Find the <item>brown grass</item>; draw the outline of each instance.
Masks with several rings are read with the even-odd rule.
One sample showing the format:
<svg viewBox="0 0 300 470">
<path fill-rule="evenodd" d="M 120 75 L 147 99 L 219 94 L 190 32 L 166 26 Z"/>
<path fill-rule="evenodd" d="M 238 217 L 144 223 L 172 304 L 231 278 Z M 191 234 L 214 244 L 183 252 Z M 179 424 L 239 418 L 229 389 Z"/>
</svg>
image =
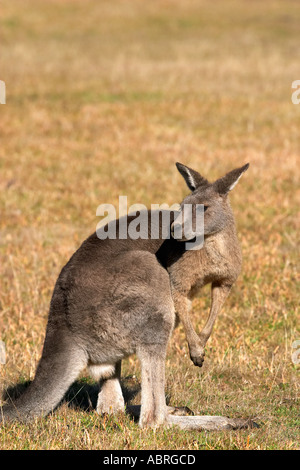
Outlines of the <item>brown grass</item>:
<svg viewBox="0 0 300 470">
<path fill-rule="evenodd" d="M 33 378 L 42 345 L 51 293 L 59 271 L 84 238 L 94 231 L 97 223 L 96 208 L 102 202 L 117 204 L 119 195 L 127 194 L 129 204 L 137 202 L 146 204 L 179 201 L 186 192 L 183 182 L 174 165 L 177 160 L 188 164 L 212 179 L 248 161 L 252 164 L 231 196 L 237 219 L 244 257 L 243 272 L 219 318 L 208 346 L 206 362 L 200 371 L 190 363 L 182 328 L 176 329 L 170 343 L 167 364 L 167 393 L 172 404 L 189 406 L 197 413 L 255 417 L 263 426 L 257 430 L 219 433 L 182 432 L 173 430 L 142 431 L 127 416 L 102 420 L 91 411 L 62 406 L 53 415 L 30 426 L 16 424 L 0 428 L 0 449 L 83 449 L 296 449 L 299 445 L 299 366 L 291 363 L 292 342 L 299 339 L 299 247 L 299 139 L 300 107 L 291 103 L 291 82 L 299 78 L 298 49 L 300 4 L 292 1 L 192 1 L 157 0 L 150 2 L 132 1 L 52 0 L 47 2 L 4 0 L 2 4 L 1 31 L 2 80 L 7 84 L 7 105 L 1 106 L 0 187 L 0 339 L 6 343 L 7 363 L 0 366 L 0 380 L 4 388 Z M 198 329 L 203 325 L 209 306 L 209 291 L 205 289 L 202 296 L 195 300 L 193 319 Z M 134 375 L 139 382 L 139 365 L 134 357 L 124 363 L 124 375 Z M 82 396 L 94 387 L 82 379 Z"/>
</svg>

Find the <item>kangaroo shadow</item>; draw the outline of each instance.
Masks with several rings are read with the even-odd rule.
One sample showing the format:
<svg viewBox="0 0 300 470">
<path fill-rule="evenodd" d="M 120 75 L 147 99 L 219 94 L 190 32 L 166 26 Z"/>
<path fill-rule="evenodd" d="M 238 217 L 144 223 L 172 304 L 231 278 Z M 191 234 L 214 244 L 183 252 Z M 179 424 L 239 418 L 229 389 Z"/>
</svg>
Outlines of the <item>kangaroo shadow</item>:
<svg viewBox="0 0 300 470">
<path fill-rule="evenodd" d="M 98 383 L 88 382 L 85 377 L 74 382 L 68 390 L 58 406 L 58 407 L 64 403 L 66 403 L 69 408 L 87 411 L 91 411 L 96 409 L 98 394 L 101 388 Z M 121 386 L 125 403 L 126 405 L 130 405 L 139 394 L 141 389 L 140 385 L 131 375 L 121 379 Z M 15 402 L 25 391 L 31 383 L 31 381 L 26 381 L 7 388 L 3 393 L 3 400 L 9 402 Z"/>
</svg>

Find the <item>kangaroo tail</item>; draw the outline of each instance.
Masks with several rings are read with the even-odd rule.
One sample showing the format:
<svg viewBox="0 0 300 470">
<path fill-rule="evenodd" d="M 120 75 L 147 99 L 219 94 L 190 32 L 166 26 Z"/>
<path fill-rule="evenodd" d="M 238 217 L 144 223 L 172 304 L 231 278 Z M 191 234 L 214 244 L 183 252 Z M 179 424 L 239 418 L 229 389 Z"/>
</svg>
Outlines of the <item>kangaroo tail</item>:
<svg viewBox="0 0 300 470">
<path fill-rule="evenodd" d="M 59 403 L 68 389 L 75 380 L 82 369 L 86 366 L 87 360 L 85 351 L 77 346 L 69 337 L 64 335 L 62 331 L 50 333 L 48 330 L 46 337 L 42 355 L 37 369 L 35 378 L 23 395 L 14 402 L 3 406 L 0 410 L 0 422 L 7 422 L 17 420 L 24 422 L 29 421 L 35 417 L 44 416 L 53 410 Z"/>
</svg>

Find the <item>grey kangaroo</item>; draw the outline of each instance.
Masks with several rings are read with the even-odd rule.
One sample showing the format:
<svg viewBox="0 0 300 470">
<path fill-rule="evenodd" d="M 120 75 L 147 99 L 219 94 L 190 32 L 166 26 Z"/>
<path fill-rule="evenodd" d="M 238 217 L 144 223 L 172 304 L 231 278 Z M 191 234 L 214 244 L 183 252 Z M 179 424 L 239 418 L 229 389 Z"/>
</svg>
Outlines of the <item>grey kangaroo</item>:
<svg viewBox="0 0 300 470">
<path fill-rule="evenodd" d="M 198 251 L 186 251 L 184 240 L 166 239 L 150 240 L 112 239 L 100 240 L 96 234 L 91 235 L 74 254 L 59 275 L 52 296 L 43 352 L 33 381 L 21 397 L 14 402 L 3 406 L 0 412 L 0 422 L 17 419 L 27 421 L 37 416 L 46 415 L 57 406 L 67 390 L 84 368 L 88 367 L 91 374 L 103 383 L 98 397 L 97 412 L 124 410 L 124 402 L 119 380 L 122 359 L 134 353 L 138 354 L 142 369 L 142 393 L 139 420 L 140 427 L 175 424 L 185 429 L 219 429 L 245 426 L 245 422 L 221 417 L 175 416 L 168 414 L 164 392 L 166 347 L 175 322 L 175 310 L 184 325 L 192 359 L 198 365 L 202 364 L 205 344 L 211 332 L 216 316 L 240 270 L 241 258 L 236 236 L 234 222 L 227 195 L 248 165 L 233 171 L 211 184 L 196 172 L 181 164 L 176 164 L 192 192 L 182 203 L 201 204 L 205 205 L 204 228 L 205 247 Z M 198 339 L 189 319 L 189 299 L 201 286 L 212 282 L 212 305 L 209 319 Z M 169 229 L 173 234 L 177 222 L 176 218 Z"/>
</svg>

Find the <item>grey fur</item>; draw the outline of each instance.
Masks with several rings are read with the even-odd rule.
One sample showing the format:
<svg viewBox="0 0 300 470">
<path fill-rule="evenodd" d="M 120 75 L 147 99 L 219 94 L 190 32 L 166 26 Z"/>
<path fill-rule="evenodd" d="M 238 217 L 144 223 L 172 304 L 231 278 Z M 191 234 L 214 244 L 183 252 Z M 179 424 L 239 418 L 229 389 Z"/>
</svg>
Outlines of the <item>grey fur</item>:
<svg viewBox="0 0 300 470">
<path fill-rule="evenodd" d="M 174 307 L 185 328 L 192 360 L 198 365 L 202 364 L 205 344 L 210 334 L 216 316 L 240 270 L 241 258 L 234 227 L 234 220 L 227 197 L 226 182 L 210 184 L 195 171 L 181 165 L 179 169 L 194 192 L 185 199 L 192 203 L 204 203 L 210 207 L 205 216 L 205 247 L 199 251 L 185 251 L 183 242 L 173 240 L 99 240 L 95 234 L 89 237 L 74 254 L 59 275 L 52 297 L 43 351 L 34 380 L 27 390 L 16 402 L 4 406 L 0 415 L 0 422 L 17 419 L 24 421 L 49 413 L 56 407 L 69 387 L 84 367 L 89 366 L 92 374 L 103 381 L 97 404 L 98 412 L 115 412 L 125 408 L 119 381 L 121 360 L 136 351 L 141 362 L 142 372 L 142 396 L 139 426 L 154 426 L 166 423 L 176 424 L 185 429 L 200 424 L 194 417 L 168 416 L 164 393 L 165 359 L 167 344 L 174 325 L 175 314 Z M 188 313 L 188 300 L 197 290 L 207 283 L 212 283 L 212 305 L 209 319 L 199 338 L 191 325 Z M 208 424 L 215 420 L 217 428 L 226 428 L 225 418 L 209 416 Z M 237 179 L 246 168 L 244 167 L 234 174 Z M 228 177 L 228 188 L 234 184 L 233 177 Z"/>
</svg>

